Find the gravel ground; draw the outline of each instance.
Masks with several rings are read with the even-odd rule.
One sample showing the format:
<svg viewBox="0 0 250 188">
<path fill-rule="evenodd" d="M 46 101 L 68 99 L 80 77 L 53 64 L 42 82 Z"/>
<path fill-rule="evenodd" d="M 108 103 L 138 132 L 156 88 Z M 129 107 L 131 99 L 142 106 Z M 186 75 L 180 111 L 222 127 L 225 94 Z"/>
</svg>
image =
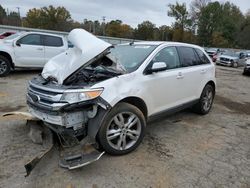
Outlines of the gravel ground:
<svg viewBox="0 0 250 188">
<path fill-rule="evenodd" d="M 39 151 L 40 147 L 32 143 L 27 136 L 28 130 L 24 120 L 0 117 L 0 187 L 58 187 L 62 188 L 85 187 L 90 188 L 113 187 L 165 187 L 194 187 L 198 188 L 205 187 L 229 187 L 250 188 L 250 182 L 250 77 L 242 76 L 242 68 L 235 69 L 223 67 L 217 67 L 217 92 L 212 112 L 205 116 L 199 116 L 187 110 L 157 121 L 148 125 L 146 136 L 138 149 L 130 154 L 117 157 L 106 155 L 96 162 L 83 168 L 70 171 L 58 167 L 58 152 L 55 148 L 40 162 L 29 177 L 25 178 L 25 171 L 23 165 Z M 10 111 L 26 111 L 25 97 L 27 82 L 30 78 L 39 73 L 38 71 L 18 71 L 5 78 L 0 78 L 0 114 Z"/>
</svg>

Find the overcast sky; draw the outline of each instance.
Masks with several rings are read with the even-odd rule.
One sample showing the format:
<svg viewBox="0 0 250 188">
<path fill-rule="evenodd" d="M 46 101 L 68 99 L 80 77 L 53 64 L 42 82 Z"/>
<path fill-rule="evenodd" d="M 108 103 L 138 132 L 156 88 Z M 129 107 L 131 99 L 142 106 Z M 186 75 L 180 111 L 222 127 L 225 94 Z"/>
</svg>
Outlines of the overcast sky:
<svg viewBox="0 0 250 188">
<path fill-rule="evenodd" d="M 119 19 L 128 24 L 134 27 L 136 27 L 138 23 L 140 23 L 145 20 L 148 20 L 154 23 L 158 26 L 163 25 L 169 25 L 173 22 L 173 18 L 168 17 L 167 14 L 168 7 L 166 6 L 170 3 L 175 3 L 177 0 L 1 0 L 0 4 L 6 9 L 7 7 L 11 11 L 17 11 L 16 7 L 20 7 L 21 16 L 25 16 L 27 11 L 32 8 L 39 8 L 45 6 L 51 5 L 56 6 L 64 6 L 68 10 L 69 10 L 73 19 L 82 22 L 85 18 L 93 20 L 97 20 L 101 21 L 103 15 L 106 17 L 106 21 L 109 21 L 113 19 Z M 240 7 L 240 8 L 244 14 L 250 8 L 250 0 L 229 0 L 233 3 Z M 178 0 L 178 2 L 186 2 L 188 9 L 190 2 L 193 0 Z M 226 0 L 222 0 L 223 2 Z"/>
</svg>

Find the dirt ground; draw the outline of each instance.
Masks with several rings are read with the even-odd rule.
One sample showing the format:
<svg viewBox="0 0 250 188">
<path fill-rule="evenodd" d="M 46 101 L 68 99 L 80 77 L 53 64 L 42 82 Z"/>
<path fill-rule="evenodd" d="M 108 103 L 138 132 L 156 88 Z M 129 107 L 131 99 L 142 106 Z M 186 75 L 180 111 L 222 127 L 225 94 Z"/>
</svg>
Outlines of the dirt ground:
<svg viewBox="0 0 250 188">
<path fill-rule="evenodd" d="M 160 187 L 199 188 L 204 187 L 211 188 L 233 187 L 250 188 L 250 77 L 242 76 L 242 69 L 237 69 L 222 67 L 217 67 L 217 92 L 212 112 L 205 116 L 199 116 L 187 110 L 157 121 L 148 125 L 146 136 L 138 149 L 130 154 L 117 157 L 105 155 L 98 161 L 82 168 L 70 171 L 59 167 L 58 162 L 58 153 L 56 149 L 49 153 L 34 170 L 29 177 L 25 178 L 24 164 L 35 155 L 39 147 L 31 142 L 27 136 L 28 130 L 24 120 L 9 118 L 0 118 L 0 187 L 6 188 L 25 187 L 53 187 L 68 188 L 85 187 L 89 188 L 116 187 L 139 187 L 156 188 Z M 26 111 L 25 97 L 27 81 L 40 71 L 18 71 L 5 78 L 0 78 L 0 114 L 10 111 Z"/>
</svg>

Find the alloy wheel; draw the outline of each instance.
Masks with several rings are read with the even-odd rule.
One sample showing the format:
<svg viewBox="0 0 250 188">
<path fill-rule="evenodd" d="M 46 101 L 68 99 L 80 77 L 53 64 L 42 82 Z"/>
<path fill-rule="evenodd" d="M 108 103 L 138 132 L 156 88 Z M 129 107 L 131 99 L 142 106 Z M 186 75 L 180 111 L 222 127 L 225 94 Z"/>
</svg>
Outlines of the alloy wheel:
<svg viewBox="0 0 250 188">
<path fill-rule="evenodd" d="M 5 61 L 1 60 L 0 61 L 0 74 L 4 74 L 2 73 L 6 72 L 7 68 L 7 63 Z"/>
<path fill-rule="evenodd" d="M 107 127 L 106 137 L 108 142 L 110 146 L 117 150 L 126 150 L 130 148 L 135 145 L 141 134 L 141 123 L 138 117 L 134 113 L 130 112 L 122 112 L 115 115 L 110 122 Z"/>
<path fill-rule="evenodd" d="M 205 111 L 209 111 L 212 105 L 213 99 L 213 91 L 211 89 L 207 89 L 205 92 L 205 93 L 202 99 L 202 104 L 203 108 Z"/>
</svg>

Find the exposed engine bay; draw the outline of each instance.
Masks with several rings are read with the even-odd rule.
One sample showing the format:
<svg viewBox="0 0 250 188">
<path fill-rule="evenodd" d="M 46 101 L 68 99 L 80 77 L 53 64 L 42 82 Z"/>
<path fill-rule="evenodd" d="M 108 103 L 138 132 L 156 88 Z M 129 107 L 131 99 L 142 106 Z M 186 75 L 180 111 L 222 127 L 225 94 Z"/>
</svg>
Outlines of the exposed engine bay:
<svg viewBox="0 0 250 188">
<path fill-rule="evenodd" d="M 103 81 L 110 78 L 123 74 L 123 72 L 115 68 L 117 67 L 114 67 L 114 63 L 109 57 L 105 56 L 93 63 L 89 66 L 85 68 L 81 69 L 72 75 L 64 81 L 64 85 L 82 85 L 83 83 L 91 86 L 92 85 L 98 82 Z"/>
</svg>

